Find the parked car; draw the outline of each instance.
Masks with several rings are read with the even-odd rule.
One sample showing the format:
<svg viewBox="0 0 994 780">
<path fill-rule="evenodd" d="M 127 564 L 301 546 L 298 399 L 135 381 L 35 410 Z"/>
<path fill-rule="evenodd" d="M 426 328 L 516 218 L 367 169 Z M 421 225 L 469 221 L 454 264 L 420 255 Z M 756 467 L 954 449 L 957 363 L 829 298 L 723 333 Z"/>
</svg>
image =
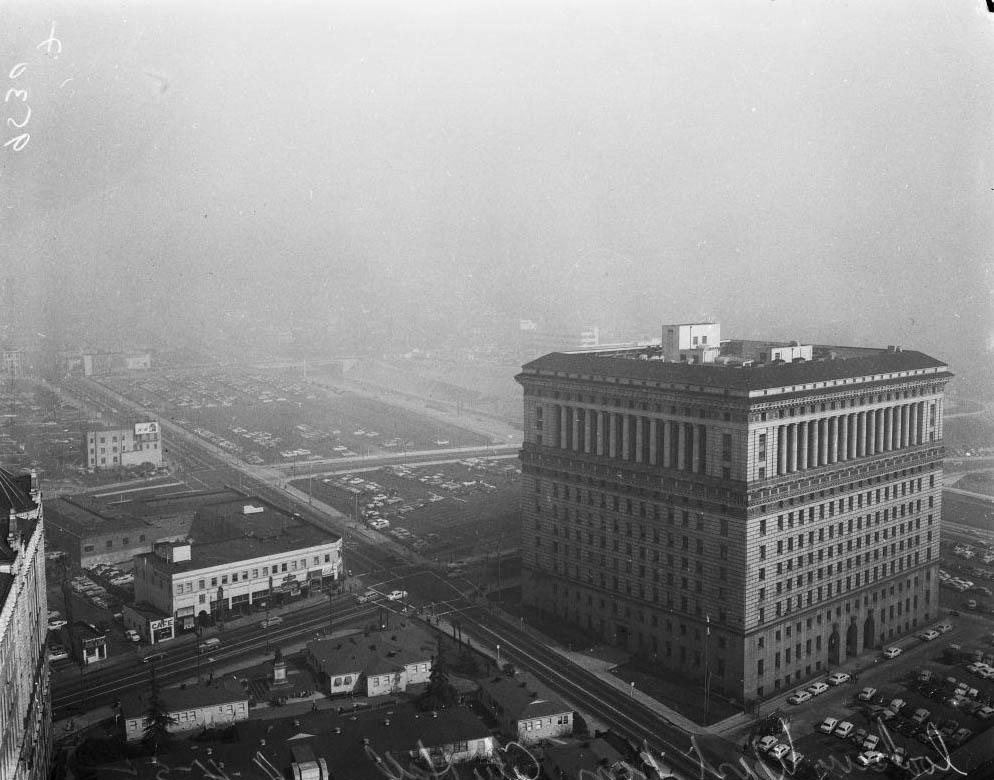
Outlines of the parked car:
<svg viewBox="0 0 994 780">
<path fill-rule="evenodd" d="M 975 717 L 976 717 L 982 720 L 989 720 L 994 718 L 994 707 L 988 706 L 984 706 L 974 713 Z"/>
<path fill-rule="evenodd" d="M 769 750 L 768 755 L 777 760 L 781 759 L 791 751 L 789 745 L 779 743 Z"/>
<path fill-rule="evenodd" d="M 878 689 L 871 687 L 864 687 L 859 693 L 857 698 L 861 701 L 868 702 L 872 700 L 878 693 Z"/>
<path fill-rule="evenodd" d="M 973 736 L 973 731 L 967 728 L 960 728 L 953 733 L 949 738 L 949 743 L 954 746 L 959 747 L 967 741 Z"/>
<path fill-rule="evenodd" d="M 887 759 L 884 753 L 876 750 L 867 750 L 857 755 L 857 763 L 863 767 L 882 765 Z"/>
<path fill-rule="evenodd" d="M 48 630 L 57 630 L 67 625 L 67 620 L 60 618 L 53 618 L 48 620 Z"/>
<path fill-rule="evenodd" d="M 832 686 L 837 686 L 850 681 L 852 676 L 848 673 L 842 672 L 835 672 L 827 678 L 827 683 Z"/>
<path fill-rule="evenodd" d="M 941 634 L 939 632 L 933 629 L 928 629 L 918 636 L 924 641 L 931 641 L 938 638 Z"/>
<path fill-rule="evenodd" d="M 848 721 L 841 721 L 834 731 L 834 735 L 840 738 L 845 739 L 849 738 L 855 728 L 854 724 Z"/>
<path fill-rule="evenodd" d="M 130 642 L 137 643 L 141 641 L 141 638 L 137 631 L 133 629 L 127 629 L 125 632 L 125 636 Z"/>
<path fill-rule="evenodd" d="M 893 698 L 887 708 L 896 714 L 899 714 L 906 704 L 905 700 L 898 698 Z"/>
<path fill-rule="evenodd" d="M 862 744 L 862 748 L 866 751 L 871 751 L 875 749 L 879 743 L 880 737 L 875 734 L 868 734 Z"/>
<path fill-rule="evenodd" d="M 378 594 L 373 591 L 368 591 L 361 594 L 356 594 L 356 602 L 361 604 L 366 603 L 375 599 Z"/>
<path fill-rule="evenodd" d="M 812 696 L 816 696 L 821 694 L 829 690 L 829 686 L 825 683 L 821 682 L 816 682 L 810 686 L 806 689 Z"/>
<path fill-rule="evenodd" d="M 69 655 L 67 650 L 64 646 L 56 644 L 48 646 L 48 657 L 50 661 L 69 659 Z"/>
<path fill-rule="evenodd" d="M 893 646 L 886 648 L 883 652 L 883 657 L 886 659 L 893 659 L 899 656 L 903 652 L 902 648 Z"/>
<path fill-rule="evenodd" d="M 386 599 L 393 601 L 401 600 L 407 598 L 408 594 L 407 590 L 393 590 L 387 594 Z"/>
<path fill-rule="evenodd" d="M 917 724 L 924 724 L 931 718 L 931 712 L 925 708 L 918 708 L 910 719 Z"/>
<path fill-rule="evenodd" d="M 282 624 L 283 620 L 280 616 L 274 616 L 264 620 L 260 622 L 260 628 L 268 628 L 272 626 L 276 626 Z"/>
<path fill-rule="evenodd" d="M 759 752 L 766 753 L 775 746 L 779 742 L 776 738 L 770 735 L 766 735 L 756 742 L 756 748 Z"/>
<path fill-rule="evenodd" d="M 950 632 L 953 628 L 952 624 L 946 623 L 942 623 L 935 627 L 935 630 L 939 631 L 941 635 Z"/>
<path fill-rule="evenodd" d="M 834 732 L 839 722 L 837 718 L 831 717 L 826 717 L 818 727 L 822 733 L 830 734 Z"/>
<path fill-rule="evenodd" d="M 787 702 L 794 705 L 798 705 L 811 699 L 812 695 L 806 691 L 798 691 L 787 698 Z"/>
</svg>

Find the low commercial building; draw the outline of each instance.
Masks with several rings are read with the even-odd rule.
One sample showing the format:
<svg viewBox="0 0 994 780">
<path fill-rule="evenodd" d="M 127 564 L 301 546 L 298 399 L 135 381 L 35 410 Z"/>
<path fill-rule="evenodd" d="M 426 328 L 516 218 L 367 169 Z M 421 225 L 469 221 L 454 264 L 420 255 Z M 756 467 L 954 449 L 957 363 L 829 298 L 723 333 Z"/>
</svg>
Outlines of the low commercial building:
<svg viewBox="0 0 994 780">
<path fill-rule="evenodd" d="M 143 520 L 117 510 L 111 510 L 86 497 L 63 496 L 49 503 L 48 511 L 47 536 L 50 544 L 65 552 L 72 567 L 90 568 L 102 563 L 129 568 L 134 556 L 150 550 L 152 542 L 157 538 L 156 529 Z"/>
<path fill-rule="evenodd" d="M 175 638 L 175 619 L 173 615 L 167 614 L 147 604 L 136 604 L 123 606 L 122 616 L 125 628 L 135 630 L 143 640 L 149 644 L 157 644 Z"/>
<path fill-rule="evenodd" d="M 199 685 L 161 690 L 159 694 L 160 708 L 174 720 L 168 727 L 170 733 L 181 733 L 203 728 L 222 728 L 238 722 L 247 720 L 249 716 L 249 699 L 243 687 L 236 680 L 226 678 L 207 685 Z M 125 735 L 128 741 L 142 740 L 148 722 L 149 704 L 148 692 L 142 693 L 130 691 L 121 699 L 121 709 L 124 721 Z"/>
<path fill-rule="evenodd" d="M 368 636 L 359 634 L 349 637 L 324 638 L 308 642 L 304 653 L 305 660 L 330 695 L 356 694 L 371 697 L 394 694 L 404 691 L 410 686 L 428 682 L 439 645 L 429 634 L 415 624 L 404 624 L 395 631 L 376 632 Z"/>
<path fill-rule="evenodd" d="M 144 420 L 122 427 L 93 430 L 87 432 L 85 449 L 88 468 L 92 470 L 125 466 L 139 466 L 147 463 L 157 467 L 163 464 L 159 422 L 154 420 Z"/>
<path fill-rule="evenodd" d="M 596 778 L 600 780 L 626 780 L 644 775 L 627 762 L 622 754 L 604 739 L 598 738 L 581 743 L 566 743 L 550 745 L 544 749 L 542 764 L 545 776 L 559 780 L 584 780 L 584 778 Z"/>
<path fill-rule="evenodd" d="M 505 737 L 523 744 L 530 744 L 544 739 L 571 736 L 573 728 L 574 714 L 573 709 L 531 676 L 520 673 L 512 677 L 498 677 L 480 682 L 480 702 L 497 720 Z"/>
<path fill-rule="evenodd" d="M 253 609 L 264 608 L 331 585 L 342 576 L 341 538 L 303 522 L 301 518 L 260 499 L 243 497 L 201 507 L 191 529 L 191 540 L 156 543 L 151 552 L 136 556 L 134 560 L 135 601 L 176 618 L 179 628 L 192 630 L 198 617 L 203 623 L 224 618 L 234 612 L 247 613 Z"/>
<path fill-rule="evenodd" d="M 80 621 L 76 621 L 70 628 L 71 639 L 73 646 L 74 658 L 82 664 L 87 665 L 101 661 L 107 658 L 107 645 L 105 633 L 92 624 Z"/>
</svg>

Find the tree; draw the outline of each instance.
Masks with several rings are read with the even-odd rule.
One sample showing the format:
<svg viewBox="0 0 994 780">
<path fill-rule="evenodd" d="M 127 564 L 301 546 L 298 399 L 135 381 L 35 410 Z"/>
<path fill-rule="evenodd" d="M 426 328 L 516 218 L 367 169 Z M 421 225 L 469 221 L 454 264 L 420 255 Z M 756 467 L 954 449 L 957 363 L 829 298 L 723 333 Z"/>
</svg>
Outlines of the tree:
<svg viewBox="0 0 994 780">
<path fill-rule="evenodd" d="M 449 680 L 447 668 L 439 655 L 434 660 L 427 688 L 417 702 L 420 709 L 427 711 L 439 709 L 454 705 L 457 701 L 458 695 L 455 688 Z"/>
<path fill-rule="evenodd" d="M 157 755 L 161 746 L 167 745 L 170 740 L 169 726 L 177 722 L 175 718 L 165 711 L 161 698 L 159 686 L 155 674 L 154 664 L 151 670 L 149 705 L 145 715 L 145 726 L 143 736 L 143 742 L 152 755 Z"/>
</svg>

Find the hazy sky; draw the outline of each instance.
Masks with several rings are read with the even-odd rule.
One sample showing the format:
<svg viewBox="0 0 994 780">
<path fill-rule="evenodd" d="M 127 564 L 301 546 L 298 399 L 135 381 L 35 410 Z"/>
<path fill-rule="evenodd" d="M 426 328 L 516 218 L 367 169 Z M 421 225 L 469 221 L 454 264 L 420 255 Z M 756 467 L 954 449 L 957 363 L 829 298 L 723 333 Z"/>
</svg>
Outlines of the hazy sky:
<svg viewBox="0 0 994 780">
<path fill-rule="evenodd" d="M 460 323 L 477 313 L 622 327 L 715 316 L 728 334 L 918 348 L 949 360 L 959 370 L 981 354 L 989 370 L 994 336 L 991 257 L 994 205 L 994 25 L 983 0 L 642 2 L 355 2 L 209 3 L 0 0 L 0 78 L 7 93 L 2 142 L 31 133 L 23 149 L 0 148 L 2 280 L 56 330 L 58 321 L 130 331 L 136 316 L 159 327 L 208 328 L 224 310 L 249 308 L 261 319 L 288 311 L 318 315 L 357 306 Z M 102 319 L 90 314 L 99 296 L 110 305 Z M 54 23 L 59 45 L 45 45 Z"/>
</svg>

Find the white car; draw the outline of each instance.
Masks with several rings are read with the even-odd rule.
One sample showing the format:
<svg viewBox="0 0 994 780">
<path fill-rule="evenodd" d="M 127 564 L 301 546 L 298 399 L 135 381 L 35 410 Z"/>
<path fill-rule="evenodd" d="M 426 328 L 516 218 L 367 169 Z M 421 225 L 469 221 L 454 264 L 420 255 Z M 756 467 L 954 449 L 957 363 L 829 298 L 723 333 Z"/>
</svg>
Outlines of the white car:
<svg viewBox="0 0 994 780">
<path fill-rule="evenodd" d="M 67 659 L 69 656 L 68 652 L 64 646 L 58 645 L 50 645 L 48 649 L 48 657 L 50 661 L 61 660 Z"/>
<path fill-rule="evenodd" d="M 885 754 L 876 750 L 867 750 L 857 756 L 857 762 L 860 766 L 865 767 L 873 766 L 883 764 L 887 758 Z"/>
<path fill-rule="evenodd" d="M 761 752 L 766 753 L 779 743 L 775 737 L 768 735 L 761 738 L 756 744 L 756 749 Z"/>
<path fill-rule="evenodd" d="M 953 628 L 952 624 L 944 623 L 936 626 L 934 630 L 937 630 L 940 634 L 944 634 L 950 632 Z"/>
<path fill-rule="evenodd" d="M 839 722 L 835 717 L 826 717 L 819 726 L 819 731 L 826 734 L 830 734 L 834 732 Z"/>
<path fill-rule="evenodd" d="M 48 620 L 48 626 L 49 630 L 57 630 L 67 625 L 67 620 L 60 618 L 54 618 Z"/>
<path fill-rule="evenodd" d="M 769 755 L 773 758 L 778 760 L 782 758 L 790 752 L 790 746 L 781 743 L 776 745 L 769 751 Z"/>
<path fill-rule="evenodd" d="M 865 751 L 871 751 L 875 750 L 880 741 L 880 737 L 875 734 L 870 734 L 863 740 L 862 746 Z"/>
<path fill-rule="evenodd" d="M 835 736 L 844 739 L 848 739 L 855 729 L 854 724 L 848 721 L 841 721 L 833 732 Z"/>
<path fill-rule="evenodd" d="M 408 593 L 406 590 L 393 590 L 386 595 L 387 600 L 396 601 L 401 600 L 408 597 Z"/>
<path fill-rule="evenodd" d="M 787 702 L 794 705 L 798 705 L 811 699 L 812 695 L 806 691 L 798 691 L 787 698 Z"/>
<path fill-rule="evenodd" d="M 852 676 L 848 673 L 842 672 L 838 672 L 831 675 L 827 678 L 827 683 L 832 686 L 837 686 L 850 681 Z"/>
<path fill-rule="evenodd" d="M 872 687 L 864 687 L 858 695 L 858 699 L 862 701 L 871 701 L 877 693 L 877 689 Z"/>
<path fill-rule="evenodd" d="M 137 631 L 133 629 L 129 629 L 125 631 L 125 637 L 130 641 L 134 643 L 140 642 L 141 638 Z"/>
<path fill-rule="evenodd" d="M 924 641 L 931 641 L 939 637 L 940 633 L 933 629 L 929 629 L 922 633 L 919 637 Z"/>
<path fill-rule="evenodd" d="M 886 659 L 892 659 L 897 657 L 903 652 L 902 648 L 896 647 L 887 647 L 883 652 L 883 657 Z"/>
</svg>

